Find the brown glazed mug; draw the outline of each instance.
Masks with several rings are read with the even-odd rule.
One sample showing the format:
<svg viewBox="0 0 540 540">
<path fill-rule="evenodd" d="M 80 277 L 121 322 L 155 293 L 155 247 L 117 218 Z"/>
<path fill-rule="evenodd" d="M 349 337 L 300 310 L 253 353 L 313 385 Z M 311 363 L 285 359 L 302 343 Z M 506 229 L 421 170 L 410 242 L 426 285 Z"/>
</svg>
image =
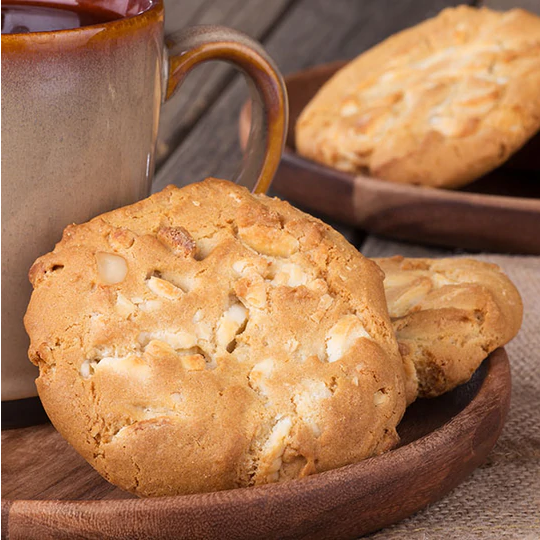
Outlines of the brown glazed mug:
<svg viewBox="0 0 540 540">
<path fill-rule="evenodd" d="M 34 380 L 38 373 L 27 357 L 28 342 L 22 320 L 32 291 L 26 274 L 34 260 L 54 247 L 66 225 L 87 220 L 98 214 L 143 198 L 149 194 L 152 179 L 160 106 L 177 90 L 185 76 L 198 64 L 211 60 L 222 60 L 232 63 L 246 74 L 252 91 L 253 105 L 257 113 L 252 124 L 250 143 L 243 169 L 236 180 L 253 191 L 264 192 L 268 188 L 279 162 L 287 126 L 287 104 L 284 84 L 275 65 L 259 44 L 240 32 L 217 26 L 192 27 L 164 39 L 164 9 L 162 0 L 55 0 L 54 4 L 114 12 L 116 20 L 65 30 L 2 34 L 2 374 L 3 426 L 28 423 L 22 416 L 27 405 L 37 402 Z M 43 0 L 19 1 L 12 4 L 47 5 Z"/>
</svg>

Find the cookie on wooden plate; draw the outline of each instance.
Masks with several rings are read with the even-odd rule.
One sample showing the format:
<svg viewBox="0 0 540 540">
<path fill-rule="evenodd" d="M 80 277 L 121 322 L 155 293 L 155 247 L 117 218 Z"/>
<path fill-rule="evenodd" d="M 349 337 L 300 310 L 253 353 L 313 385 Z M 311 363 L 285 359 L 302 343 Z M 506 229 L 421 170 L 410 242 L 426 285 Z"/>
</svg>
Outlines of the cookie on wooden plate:
<svg viewBox="0 0 540 540">
<path fill-rule="evenodd" d="M 277 199 L 253 194 L 229 182 L 210 179 L 181 189 L 172 186 L 136 204 L 100 216 L 85 224 L 69 226 L 54 251 L 38 259 L 29 273 L 34 289 L 24 322 L 31 340 L 29 357 L 41 369 L 36 387 L 55 428 L 104 476 L 118 486 L 145 497 L 228 489 L 290 479 L 352 463 L 387 450 L 397 442 L 396 428 L 405 410 L 404 373 L 383 290 L 383 272 L 330 227 Z"/>
<path fill-rule="evenodd" d="M 510 341 L 517 333 L 521 325 L 523 310 L 520 294 L 507 276 L 494 264 L 464 258 L 420 259 L 397 257 L 373 259 L 385 273 L 385 291 L 389 309 L 401 353 L 407 368 L 407 393 L 408 403 L 417 397 L 434 397 L 446 392 L 467 381 L 489 353 Z"/>
<path fill-rule="evenodd" d="M 397 34 L 362 54 L 343 68 L 326 83 L 303 111 L 296 125 L 296 148 L 300 154 L 343 171 L 368 174 L 389 181 L 440 187 L 458 187 L 468 183 L 503 163 L 540 129 L 540 17 L 519 9 L 503 12 L 460 6 L 442 11 L 438 16 Z"/>
</svg>

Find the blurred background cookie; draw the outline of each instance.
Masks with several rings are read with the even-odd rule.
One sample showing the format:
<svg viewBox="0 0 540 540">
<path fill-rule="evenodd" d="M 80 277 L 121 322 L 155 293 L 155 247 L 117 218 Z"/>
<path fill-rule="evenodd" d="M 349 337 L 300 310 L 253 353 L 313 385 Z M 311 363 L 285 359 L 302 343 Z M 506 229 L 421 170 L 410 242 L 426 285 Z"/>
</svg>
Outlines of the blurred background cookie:
<svg viewBox="0 0 540 540">
<path fill-rule="evenodd" d="M 296 149 L 304 156 L 343 171 L 368 174 L 394 182 L 451 188 L 464 185 L 500 165 L 525 144 L 540 128 L 540 17 L 519 9 L 503 12 L 461 6 L 442 11 L 437 17 L 394 35 L 350 62 L 325 84 L 303 111 L 296 125 Z"/>
</svg>

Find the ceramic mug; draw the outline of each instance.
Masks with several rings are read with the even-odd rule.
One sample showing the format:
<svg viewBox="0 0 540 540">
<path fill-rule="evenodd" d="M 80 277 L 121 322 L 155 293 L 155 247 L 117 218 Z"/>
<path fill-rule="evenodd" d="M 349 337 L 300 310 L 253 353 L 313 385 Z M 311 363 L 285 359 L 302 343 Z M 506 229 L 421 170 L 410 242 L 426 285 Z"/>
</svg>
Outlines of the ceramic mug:
<svg viewBox="0 0 540 540">
<path fill-rule="evenodd" d="M 259 44 L 240 32 L 221 27 L 207 26 L 189 28 L 165 39 L 163 31 L 164 8 L 161 0 L 63 0 L 66 5 L 100 9 L 104 6 L 118 16 L 115 20 L 67 30 L 2 34 L 2 399 L 15 403 L 37 395 L 34 382 L 38 370 L 27 359 L 28 340 L 23 327 L 23 316 L 32 291 L 26 274 L 34 260 L 54 247 L 66 225 L 87 220 L 98 214 L 146 197 L 150 191 L 160 107 L 179 87 L 184 77 L 198 64 L 211 60 L 223 60 L 233 64 L 245 73 L 252 89 L 253 106 L 259 112 L 252 125 L 250 148 L 237 181 L 255 191 L 264 192 L 270 184 L 281 155 L 287 123 L 286 92 L 277 68 Z M 39 1 L 27 0 L 26 4 L 39 5 Z"/>
</svg>

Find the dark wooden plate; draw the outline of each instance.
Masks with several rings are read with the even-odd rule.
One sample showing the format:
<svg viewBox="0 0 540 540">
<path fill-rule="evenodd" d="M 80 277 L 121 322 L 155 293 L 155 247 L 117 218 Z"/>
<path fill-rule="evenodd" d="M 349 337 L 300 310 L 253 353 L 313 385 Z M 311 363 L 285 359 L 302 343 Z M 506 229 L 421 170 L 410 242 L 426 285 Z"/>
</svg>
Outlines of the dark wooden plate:
<svg viewBox="0 0 540 540">
<path fill-rule="evenodd" d="M 345 63 L 337 62 L 302 71 L 285 78 L 290 102 L 290 118 L 287 142 L 282 161 L 273 185 L 276 192 L 304 208 L 321 213 L 333 219 L 360 227 L 369 231 L 393 238 L 474 250 L 498 251 L 517 253 L 540 254 L 540 133 L 502 167 L 460 190 L 447 190 L 391 183 L 367 176 L 354 176 L 319 164 L 298 155 L 295 150 L 294 127 L 299 114 L 323 83 Z M 250 127 L 250 109 L 245 105 L 240 118 L 240 139 L 244 147 Z"/>
<path fill-rule="evenodd" d="M 300 480 L 260 487 L 189 496 L 137 499 L 107 483 L 48 425 L 2 432 L 2 537 L 15 539 L 82 538 L 117 539 L 121 538 L 229 539 L 354 538 L 396 522 L 444 496 L 483 462 L 495 443 L 503 426 L 510 400 L 510 370 L 505 350 L 497 349 L 482 365 L 468 383 L 437 399 L 417 401 L 408 409 L 399 429 L 402 440 L 400 447 L 379 457 Z"/>
</svg>

